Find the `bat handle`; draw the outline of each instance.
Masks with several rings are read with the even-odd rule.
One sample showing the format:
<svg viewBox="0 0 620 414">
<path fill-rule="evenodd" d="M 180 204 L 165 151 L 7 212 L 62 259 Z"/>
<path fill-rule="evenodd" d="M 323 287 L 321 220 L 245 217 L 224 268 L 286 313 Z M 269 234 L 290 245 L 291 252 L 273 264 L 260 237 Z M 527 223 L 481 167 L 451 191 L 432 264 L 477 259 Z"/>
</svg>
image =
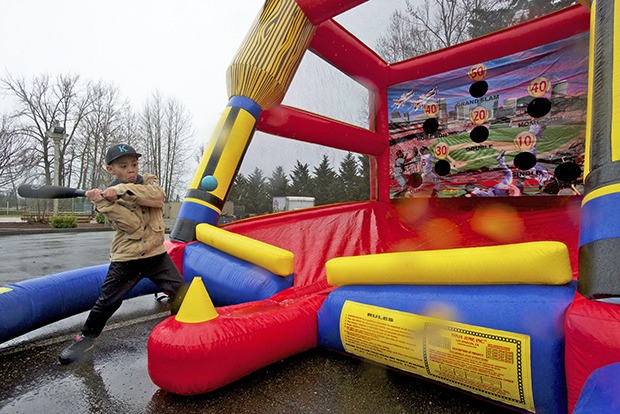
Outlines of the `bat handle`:
<svg viewBox="0 0 620 414">
<path fill-rule="evenodd" d="M 86 191 L 81 189 L 76 189 L 74 193 L 76 197 L 85 197 Z"/>
</svg>

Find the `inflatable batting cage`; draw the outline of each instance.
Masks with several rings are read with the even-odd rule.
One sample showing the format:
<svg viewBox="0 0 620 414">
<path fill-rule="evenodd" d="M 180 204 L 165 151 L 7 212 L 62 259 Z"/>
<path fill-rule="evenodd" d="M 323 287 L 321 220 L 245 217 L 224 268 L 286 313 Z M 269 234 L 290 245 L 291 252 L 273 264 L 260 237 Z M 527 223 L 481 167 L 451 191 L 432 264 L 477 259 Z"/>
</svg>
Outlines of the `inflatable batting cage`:
<svg viewBox="0 0 620 414">
<path fill-rule="evenodd" d="M 191 287 L 178 315 L 158 324 L 148 341 L 148 368 L 152 381 L 164 391 L 184 395 L 208 393 L 279 360 L 318 346 L 341 352 L 436 381 L 507 407 L 530 412 L 565 413 L 588 404 L 576 404 L 589 375 L 620 360 L 620 312 L 614 302 L 620 294 L 617 213 L 618 152 L 614 118 L 614 11 L 618 1 L 600 2 L 591 10 L 588 0 L 527 22 L 438 51 L 390 64 L 346 28 L 344 11 L 363 10 L 363 1 L 267 0 L 226 72 L 229 98 L 189 186 L 166 248 Z M 217 226 L 243 161 L 261 144 L 257 131 L 274 139 L 291 140 L 366 156 L 369 168 L 368 199 L 249 218 Z M 355 124 L 348 117 L 293 105 L 290 91 L 310 55 L 357 85 L 368 98 L 366 122 Z M 586 382 L 590 395 L 613 386 L 605 369 Z M 0 307 L 16 302 L 35 303 L 30 297 L 15 297 L 20 288 L 0 291 Z M 19 333 L 41 323 L 22 312 Z M 4 329 L 4 340 L 15 336 L 15 328 Z M 93 305 L 89 299 L 78 305 L 82 311 Z"/>
<path fill-rule="evenodd" d="M 213 241 L 210 228 L 218 218 L 242 159 L 251 151 L 255 131 L 369 156 L 371 172 L 369 201 L 288 212 L 228 224 L 222 229 L 291 252 L 284 276 L 293 284 L 264 299 L 220 307 L 206 319 L 168 319 L 154 330 L 149 341 L 149 374 L 162 389 L 181 394 L 206 393 L 282 358 L 316 346 L 342 351 L 453 386 L 499 403 L 527 411 L 565 412 L 567 404 L 562 322 L 576 289 L 580 203 L 586 190 L 583 171 L 587 169 L 590 11 L 581 4 L 453 47 L 390 65 L 332 17 L 363 2 L 343 2 L 267 1 L 227 72 L 230 99 L 189 189 L 172 236 L 175 243 L 190 243 L 185 251 L 177 247 L 186 275 L 199 273 L 208 293 L 225 290 L 233 302 L 237 283 L 221 277 L 212 288 L 213 275 L 202 272 L 193 255 L 211 254 L 200 242 L 256 264 L 257 258 Z M 308 51 L 368 89 L 368 127 L 361 127 L 282 103 L 302 60 Z M 354 332 L 396 322 L 410 331 L 408 355 L 399 357 L 395 343 L 387 349 L 357 342 Z M 400 270 L 399 263 L 423 264 L 424 278 Z M 220 185 L 213 191 L 199 187 L 204 177 L 212 175 Z M 470 367 L 468 373 L 452 369 L 454 363 Z M 424 259 L 417 250 L 433 250 L 433 257 Z M 458 266 L 450 271 L 434 265 L 449 263 Z M 477 384 L 467 376 L 475 371 L 481 380 Z M 509 257 L 502 271 L 496 260 Z M 351 259 L 335 267 L 330 260 Z M 495 246 L 500 250 L 467 250 Z M 532 315 L 546 315 L 530 324 Z M 391 269 L 388 275 L 378 276 L 382 269 Z M 415 336 L 429 328 L 429 335 Z M 294 339 L 284 332 L 298 332 Z M 389 255 L 401 251 L 406 257 Z"/>
<path fill-rule="evenodd" d="M 189 349 L 178 350 L 191 374 L 180 379 L 166 365 L 178 339 L 166 338 L 166 331 L 183 332 L 183 321 L 168 320 L 153 332 L 149 346 L 149 372 L 161 388 L 188 394 L 207 392 L 278 359 L 317 345 L 344 351 L 436 380 L 520 409 L 565 412 L 567 395 L 561 322 L 575 292 L 579 256 L 580 206 L 588 187 L 590 131 L 591 60 L 590 13 L 588 5 L 576 5 L 491 35 L 398 63 L 388 64 L 331 17 L 362 2 L 340 2 L 338 11 L 322 3 L 268 1 L 227 72 L 231 100 L 194 179 L 173 235 L 177 242 L 203 241 L 204 224 L 212 222 L 227 194 L 238 165 L 246 153 L 255 131 L 367 155 L 371 163 L 370 202 L 326 207 L 229 224 L 225 229 L 293 252 L 292 284 L 258 305 L 232 305 L 218 309 L 219 316 L 191 327 Z M 433 298 L 440 298 L 453 313 L 443 314 L 455 324 L 441 327 L 430 321 L 439 342 L 418 347 L 456 360 L 467 358 L 457 344 L 485 343 L 487 363 L 511 365 L 509 370 L 491 375 L 479 387 L 444 367 L 428 363 L 420 370 L 414 362 L 419 357 L 394 358 L 394 349 L 379 353 L 359 349 L 342 315 L 367 325 L 399 319 L 403 312 L 423 318 L 438 316 L 428 310 Z M 369 90 L 369 128 L 361 128 L 281 103 L 307 49 Z M 443 270 L 436 273 L 424 266 L 429 287 L 421 288 L 398 272 L 393 256 L 380 256 L 398 250 L 436 249 L 431 264 L 462 253 L 440 250 L 499 244 L 502 252 L 471 263 L 471 278 L 458 281 L 458 270 L 442 288 Z M 260 341 L 270 341 L 260 330 L 267 329 L 271 338 L 279 338 L 277 346 L 263 346 L 259 357 L 240 363 L 245 345 L 234 334 L 242 326 Z M 357 281 L 350 270 L 358 267 L 357 255 L 373 263 L 360 269 L 371 272 L 388 267 L 395 270 L 378 287 L 375 273 Z M 489 225 L 494 214 L 481 214 L 468 206 L 495 206 L 500 202 L 512 208 L 511 219 Z M 497 272 L 497 257 L 514 259 L 515 279 L 506 280 L 506 272 Z M 334 275 L 326 277 L 325 264 L 344 255 L 352 258 Z M 213 175 L 221 185 L 216 192 L 202 191 L 199 184 L 206 175 Z M 458 284 L 478 284 L 476 306 L 461 300 L 473 293 Z M 417 200 L 431 200 L 423 214 L 428 220 L 420 224 Z M 282 340 L 281 329 L 294 329 L 301 334 L 293 341 Z M 207 370 L 205 352 L 216 359 L 222 371 Z M 548 315 L 539 325 L 524 323 L 532 313 Z M 264 32 L 275 20 L 287 30 Z M 416 255 L 399 260 L 429 264 Z M 311 328 L 313 312 L 318 314 L 318 333 Z M 326 292 L 331 292 L 325 300 L 308 292 Z M 561 266 L 551 280 L 551 262 Z M 443 329 L 460 334 L 441 339 Z M 465 252 L 465 258 L 478 257 L 478 250 Z M 225 369 L 221 362 L 229 359 L 236 362 Z M 160 348 L 167 350 L 166 359 L 158 357 Z M 207 352 L 205 336 L 214 338 Z M 227 160 L 228 169 L 221 169 L 221 160 Z M 280 312 L 283 303 L 295 304 Z M 518 297 L 528 298 L 523 308 Z M 445 226 L 425 226 L 433 221 Z M 418 356 L 428 362 L 429 353 Z"/>
</svg>

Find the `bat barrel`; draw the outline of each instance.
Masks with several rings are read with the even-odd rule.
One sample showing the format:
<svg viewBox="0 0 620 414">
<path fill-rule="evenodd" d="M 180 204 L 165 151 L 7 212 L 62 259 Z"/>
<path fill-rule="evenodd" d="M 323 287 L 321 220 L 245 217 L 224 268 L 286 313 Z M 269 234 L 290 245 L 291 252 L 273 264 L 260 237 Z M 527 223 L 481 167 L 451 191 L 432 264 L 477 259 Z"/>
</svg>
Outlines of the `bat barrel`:
<svg viewBox="0 0 620 414">
<path fill-rule="evenodd" d="M 66 198 L 85 197 L 85 190 L 68 187 L 49 185 L 41 185 L 23 184 L 18 187 L 17 191 L 20 196 L 26 198 L 48 198 L 53 199 Z"/>
</svg>

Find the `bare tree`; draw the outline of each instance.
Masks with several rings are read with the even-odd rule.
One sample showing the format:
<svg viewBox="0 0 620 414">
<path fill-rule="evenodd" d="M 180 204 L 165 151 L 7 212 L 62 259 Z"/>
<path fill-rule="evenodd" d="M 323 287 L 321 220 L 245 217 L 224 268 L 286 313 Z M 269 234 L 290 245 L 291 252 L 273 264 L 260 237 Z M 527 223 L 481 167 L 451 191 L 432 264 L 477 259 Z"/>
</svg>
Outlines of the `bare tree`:
<svg viewBox="0 0 620 414">
<path fill-rule="evenodd" d="M 186 172 L 186 166 L 192 155 L 190 139 L 193 135 L 191 124 L 191 118 L 183 105 L 177 101 L 171 98 L 164 100 L 160 93 L 155 93 L 145 104 L 141 119 L 141 128 L 143 132 L 144 146 L 144 153 L 143 170 L 150 172 L 158 176 L 161 184 L 169 200 L 175 199 L 180 188 L 185 189 L 181 182 Z"/>
<path fill-rule="evenodd" d="M 140 117 L 131 107 L 127 101 L 120 110 L 120 126 L 117 130 L 116 138 L 118 142 L 116 143 L 125 143 L 141 149 L 144 145 L 144 138 L 142 135 L 140 127 Z"/>
<path fill-rule="evenodd" d="M 36 154 L 44 178 L 44 182 L 48 184 L 52 183 L 53 174 L 58 173 L 59 181 L 62 185 L 70 185 L 70 176 L 65 173 L 65 169 L 70 169 L 73 159 L 78 155 L 73 146 L 76 131 L 83 118 L 91 109 L 90 96 L 86 93 L 79 80 L 79 76 L 61 75 L 52 80 L 48 75 L 35 76 L 29 84 L 22 78 L 15 78 L 10 75 L 0 81 L 0 86 L 4 92 L 14 96 L 17 101 L 17 108 L 12 117 L 20 123 L 19 127 L 26 136 L 30 138 L 32 147 Z M 46 133 L 55 121 L 57 121 L 67 132 L 60 142 L 59 165 L 59 171 L 53 172 L 54 158 L 53 143 Z"/>
<path fill-rule="evenodd" d="M 377 43 L 377 47 L 384 59 L 389 62 L 398 62 L 423 53 L 427 52 L 427 47 L 419 41 L 420 33 L 407 15 L 398 9 L 391 15 L 389 25 L 386 34 L 378 39 Z"/>
<path fill-rule="evenodd" d="M 75 141 L 79 156 L 76 161 L 78 172 L 76 176 L 79 188 L 88 188 L 105 186 L 106 182 L 105 165 L 105 155 L 107 147 L 117 142 L 125 142 L 124 138 L 126 114 L 130 110 L 128 101 L 121 102 L 119 90 L 113 86 L 100 83 L 89 86 L 89 93 L 92 104 L 92 110 L 84 117 L 79 129 L 79 135 Z"/>
<path fill-rule="evenodd" d="M 183 183 L 180 181 L 187 171 L 187 162 L 191 157 L 191 149 L 192 145 L 190 140 L 193 135 L 191 124 L 191 117 L 185 107 L 177 100 L 171 99 L 167 101 L 167 112 L 165 152 L 164 179 L 164 191 L 169 195 L 169 199 L 174 199 L 179 188 Z"/>
<path fill-rule="evenodd" d="M 408 0 L 406 2 L 406 10 L 412 21 L 413 26 L 424 36 L 422 39 L 424 45 L 431 50 L 440 49 L 454 45 L 468 39 L 467 28 L 468 23 L 469 3 L 473 2 L 466 0 L 425 0 L 424 5 L 420 7 L 413 7 Z"/>
<path fill-rule="evenodd" d="M 142 163 L 145 169 L 163 179 L 161 164 L 161 152 L 164 116 L 164 108 L 163 97 L 159 92 L 155 92 L 151 97 L 144 105 L 140 122 L 140 127 L 143 137 L 143 152 L 144 158 Z"/>
<path fill-rule="evenodd" d="M 396 10 L 391 17 L 387 33 L 379 38 L 377 44 L 378 51 L 387 61 L 392 63 L 453 45 L 469 39 L 468 28 L 468 21 L 473 9 L 480 7 L 482 2 L 486 2 L 490 0 L 425 0 L 421 6 L 415 6 L 406 0 L 404 11 Z"/>
<path fill-rule="evenodd" d="M 19 182 L 25 179 L 36 160 L 33 152 L 29 145 L 27 136 L 23 135 L 21 131 L 15 128 L 12 124 L 11 120 L 6 116 L 2 116 L 0 123 L 0 188 L 11 189 L 12 193 L 16 194 L 16 189 Z"/>
</svg>

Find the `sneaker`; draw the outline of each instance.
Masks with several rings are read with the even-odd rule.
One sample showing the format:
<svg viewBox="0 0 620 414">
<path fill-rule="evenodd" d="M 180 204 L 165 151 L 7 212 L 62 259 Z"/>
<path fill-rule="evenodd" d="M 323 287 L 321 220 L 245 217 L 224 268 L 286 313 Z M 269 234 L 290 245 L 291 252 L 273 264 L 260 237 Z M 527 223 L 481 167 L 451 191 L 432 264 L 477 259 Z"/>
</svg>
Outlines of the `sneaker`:
<svg viewBox="0 0 620 414">
<path fill-rule="evenodd" d="M 95 338 L 87 337 L 81 334 L 77 334 L 74 339 L 72 343 L 64 349 L 62 351 L 59 356 L 59 362 L 64 365 L 80 360 L 84 357 L 91 353 L 94 347 Z"/>
<path fill-rule="evenodd" d="M 501 149 L 503 150 L 500 150 L 497 156 L 496 155 L 496 159 L 499 161 L 502 157 L 503 159 L 505 152 L 505 150 Z"/>
</svg>

